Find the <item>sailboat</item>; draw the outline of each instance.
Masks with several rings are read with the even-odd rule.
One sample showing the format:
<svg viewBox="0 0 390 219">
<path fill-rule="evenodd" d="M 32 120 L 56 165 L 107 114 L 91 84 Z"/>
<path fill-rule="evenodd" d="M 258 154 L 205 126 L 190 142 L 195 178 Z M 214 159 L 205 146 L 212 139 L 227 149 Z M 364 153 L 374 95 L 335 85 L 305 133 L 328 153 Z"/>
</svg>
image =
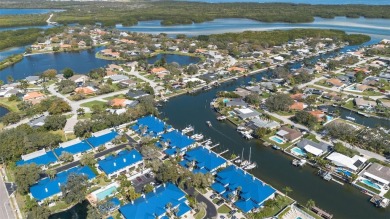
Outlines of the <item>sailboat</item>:
<svg viewBox="0 0 390 219">
<path fill-rule="evenodd" d="M 351 109 L 349 116 L 346 116 L 346 119 L 353 121 L 355 121 L 355 118 L 353 117 L 351 117 L 352 110 Z"/>
<path fill-rule="evenodd" d="M 258 166 L 257 165 L 254 161 L 252 164 L 250 160 L 251 160 L 251 148 L 250 146 L 249 160 L 248 165 L 244 167 L 245 170 L 249 170 L 254 168 Z"/>
<path fill-rule="evenodd" d="M 234 161 L 236 162 L 234 163 L 240 163 L 243 161 L 241 160 L 242 158 L 243 159 L 244 148 L 243 147 L 242 153 L 241 159 L 238 159 Z"/>
</svg>

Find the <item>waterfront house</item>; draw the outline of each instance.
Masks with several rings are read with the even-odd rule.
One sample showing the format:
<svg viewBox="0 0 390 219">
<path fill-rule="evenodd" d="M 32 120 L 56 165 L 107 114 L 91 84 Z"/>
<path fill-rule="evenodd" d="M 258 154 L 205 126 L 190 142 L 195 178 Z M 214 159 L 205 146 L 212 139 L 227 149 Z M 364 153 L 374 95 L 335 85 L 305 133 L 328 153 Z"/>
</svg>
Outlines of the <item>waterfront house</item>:
<svg viewBox="0 0 390 219">
<path fill-rule="evenodd" d="M 7 89 L 1 89 L 0 92 L 0 97 L 3 97 L 8 98 L 12 96 L 13 95 L 17 95 L 17 96 L 21 93 L 19 89 L 9 88 Z"/>
<path fill-rule="evenodd" d="M 343 168 L 349 170 L 347 171 L 357 172 L 364 164 L 367 160 L 367 159 L 358 155 L 354 155 L 352 158 L 337 152 L 334 152 L 330 154 L 326 159 L 330 160 L 335 166 Z"/>
<path fill-rule="evenodd" d="M 390 186 L 390 168 L 377 163 L 373 163 L 363 172 L 362 176 L 371 180 L 383 186 Z"/>
<path fill-rule="evenodd" d="M 121 151 L 116 155 L 115 156 L 111 155 L 107 157 L 102 160 L 98 161 L 98 165 L 99 169 L 105 173 L 109 178 L 115 177 L 120 174 L 124 174 L 128 173 L 137 168 L 142 164 L 143 160 L 142 155 L 136 150 L 134 149 L 129 151 L 125 150 Z"/>
<path fill-rule="evenodd" d="M 27 164 L 33 164 L 33 163 L 39 166 L 41 165 L 46 166 L 48 166 L 57 162 L 58 161 L 57 158 L 51 150 L 46 151 L 45 149 L 40 149 L 42 150 L 37 151 L 24 155 L 21 156 L 22 159 L 16 162 L 16 165 L 19 166 Z"/>
<path fill-rule="evenodd" d="M 24 79 L 30 84 L 37 84 L 41 82 L 41 80 L 39 76 L 29 76 Z"/>
<path fill-rule="evenodd" d="M 245 89 L 253 93 L 260 94 L 258 95 L 262 94 L 262 91 L 260 86 L 258 85 L 254 86 L 249 86 L 245 87 Z"/>
<path fill-rule="evenodd" d="M 258 117 L 262 114 L 257 111 L 249 107 L 247 108 L 238 108 L 234 109 L 235 112 L 240 119 L 244 120 L 248 119 L 252 119 L 256 117 Z"/>
<path fill-rule="evenodd" d="M 30 92 L 24 95 L 23 100 L 23 101 L 28 102 L 29 102 L 34 105 L 35 104 L 39 103 L 44 99 L 46 98 L 46 95 L 38 91 L 34 91 Z"/>
<path fill-rule="evenodd" d="M 137 105 L 138 103 L 138 101 L 130 100 L 123 98 L 115 98 L 113 99 L 109 101 L 108 100 L 108 104 L 112 107 L 116 108 L 133 107 Z"/>
<path fill-rule="evenodd" d="M 128 80 L 129 78 L 128 76 L 119 74 L 114 74 L 116 75 L 105 76 L 105 77 L 107 80 L 110 79 L 112 80 L 112 83 L 116 84 L 124 80 Z"/>
<path fill-rule="evenodd" d="M 179 188 L 175 185 L 171 183 L 168 183 L 154 189 L 153 192 L 148 193 L 123 206 L 119 208 L 119 212 L 122 214 L 125 219 L 141 219 L 170 218 L 166 215 L 175 212 L 175 216 L 179 218 L 192 218 L 191 209 L 188 205 L 188 201 L 186 198 L 186 194 Z"/>
<path fill-rule="evenodd" d="M 131 127 L 132 130 L 138 133 L 143 136 L 150 135 L 148 136 L 155 137 L 159 136 L 164 133 L 165 130 L 169 128 L 169 127 L 165 122 L 154 116 L 150 115 L 141 118 L 136 121 L 136 124 Z"/>
<path fill-rule="evenodd" d="M 326 120 L 325 118 L 324 120 L 325 114 L 323 111 L 319 110 L 312 110 L 314 111 L 309 111 L 310 114 L 316 118 L 318 122 L 320 122 Z"/>
<path fill-rule="evenodd" d="M 89 77 L 85 75 L 81 75 L 78 74 L 74 75 L 67 80 L 70 80 L 76 83 L 77 84 L 83 84 L 89 80 Z"/>
<path fill-rule="evenodd" d="M 355 104 L 358 109 L 369 110 L 371 110 L 377 106 L 377 105 L 376 101 L 366 100 L 362 98 L 358 97 L 360 98 L 355 98 L 354 101 Z"/>
<path fill-rule="evenodd" d="M 277 122 L 272 120 L 268 120 L 260 118 L 255 118 L 253 119 L 247 123 L 246 124 L 247 127 L 253 129 L 251 130 L 255 130 L 259 128 L 274 129 L 276 129 L 280 127 L 280 123 Z"/>
<path fill-rule="evenodd" d="M 110 64 L 109 66 L 108 64 L 108 69 L 109 69 L 113 71 L 123 71 L 124 70 L 123 67 L 120 66 L 115 64 Z"/>
<path fill-rule="evenodd" d="M 308 139 L 304 138 L 297 143 L 297 147 L 298 147 L 315 156 L 321 156 L 326 153 L 332 150 L 332 146 L 326 143 L 322 142 L 315 142 Z"/>
<path fill-rule="evenodd" d="M 282 126 L 276 134 L 278 134 L 276 135 L 288 141 L 293 142 L 301 138 L 304 135 L 298 130 L 289 128 L 285 126 L 283 126 L 283 128 Z"/>
<path fill-rule="evenodd" d="M 70 169 L 57 173 L 55 177 L 51 179 L 47 177 L 38 181 L 37 183 L 30 187 L 30 193 L 31 197 L 37 200 L 39 204 L 42 204 L 45 199 L 50 198 L 54 196 L 58 196 L 62 195 L 61 190 L 61 185 L 66 185 L 67 179 L 71 174 L 75 174 L 87 176 L 88 180 L 91 180 L 96 177 L 91 168 L 87 166 L 81 167 L 77 166 Z"/>
<path fill-rule="evenodd" d="M 224 102 L 226 107 L 247 107 L 248 105 L 243 99 L 239 98 L 234 98 L 236 99 L 232 99 L 225 101 Z"/>
<path fill-rule="evenodd" d="M 162 134 L 159 140 L 155 145 L 163 149 L 165 154 L 169 156 L 172 156 L 181 155 L 186 152 L 189 148 L 193 147 L 196 141 L 186 135 L 183 134 L 177 130 L 175 130 Z"/>
<path fill-rule="evenodd" d="M 218 172 L 215 178 L 215 182 L 211 186 L 212 189 L 225 199 L 229 201 L 233 201 L 235 206 L 240 209 L 244 213 L 249 213 L 254 210 L 260 208 L 266 201 L 275 197 L 276 190 L 270 186 L 256 178 L 240 168 L 232 165 Z"/>
<path fill-rule="evenodd" d="M 227 70 L 230 72 L 244 73 L 246 70 L 246 69 L 241 67 L 233 66 L 234 67 L 229 67 Z"/>
<path fill-rule="evenodd" d="M 201 173 L 205 174 L 208 173 L 215 174 L 217 170 L 218 169 L 226 166 L 226 160 L 219 155 L 210 150 L 207 149 L 202 146 L 201 146 L 194 149 L 187 151 L 183 157 L 183 159 L 180 163 L 180 165 L 190 170 L 194 173 Z"/>
<path fill-rule="evenodd" d="M 245 89 L 241 88 L 236 88 L 234 92 L 234 93 L 238 95 L 242 98 L 244 98 L 249 95 L 251 94 L 251 92 Z"/>
</svg>

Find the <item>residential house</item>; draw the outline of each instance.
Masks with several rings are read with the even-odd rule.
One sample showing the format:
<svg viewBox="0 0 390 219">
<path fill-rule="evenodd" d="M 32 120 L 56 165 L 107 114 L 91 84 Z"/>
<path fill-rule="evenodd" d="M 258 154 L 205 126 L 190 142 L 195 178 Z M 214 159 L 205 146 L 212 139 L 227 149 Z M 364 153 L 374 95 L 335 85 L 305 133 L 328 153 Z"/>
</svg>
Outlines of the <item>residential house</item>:
<svg viewBox="0 0 390 219">
<path fill-rule="evenodd" d="M 326 80 L 326 84 L 331 85 L 329 86 L 340 87 L 344 86 L 344 83 L 340 80 L 336 78 L 331 78 Z"/>
<path fill-rule="evenodd" d="M 46 98 L 46 95 L 38 91 L 33 91 L 31 92 L 30 92 L 24 95 L 23 100 L 23 101 L 33 103 L 31 104 L 36 104 L 41 102 L 42 100 Z"/>
<path fill-rule="evenodd" d="M 30 84 L 38 84 L 41 80 L 39 76 L 29 76 L 24 79 Z"/>
<path fill-rule="evenodd" d="M 150 73 L 154 74 L 155 75 L 161 79 L 165 77 L 165 75 L 169 74 L 170 73 L 166 68 L 162 67 L 154 67 L 156 68 L 152 68 L 150 71 Z"/>
<path fill-rule="evenodd" d="M 375 101 L 367 100 L 364 99 L 359 97 L 360 98 L 355 98 L 354 101 L 355 104 L 358 109 L 371 110 L 377 106 L 377 103 Z"/>
<path fill-rule="evenodd" d="M 234 92 L 234 93 L 238 95 L 242 98 L 244 98 L 249 95 L 251 94 L 251 92 L 245 89 L 241 88 L 236 88 Z"/>
<path fill-rule="evenodd" d="M 125 88 L 135 88 L 136 84 L 136 82 L 130 79 L 125 79 L 127 80 L 121 80 L 118 84 L 120 87 Z"/>
<path fill-rule="evenodd" d="M 246 126 L 252 129 L 253 130 L 255 130 L 259 128 L 274 129 L 276 129 L 280 127 L 280 123 L 277 122 L 272 120 L 268 120 L 260 118 L 255 118 L 246 123 Z"/>
<path fill-rule="evenodd" d="M 74 75 L 68 79 L 76 83 L 77 84 L 83 84 L 87 82 L 88 80 L 89 82 L 89 77 L 85 75 L 75 74 L 77 75 Z"/>
<path fill-rule="evenodd" d="M 41 115 L 43 116 L 40 116 L 29 121 L 28 124 L 30 127 L 35 128 L 42 127 L 45 123 L 45 119 L 46 121 L 47 116 Z"/>
<path fill-rule="evenodd" d="M 39 166 L 43 165 L 44 166 L 49 166 L 49 165 L 57 162 L 58 161 L 57 158 L 51 150 L 46 151 L 45 149 L 40 149 L 42 150 L 37 151 L 24 155 L 21 156 L 22 159 L 16 162 L 16 164 L 17 166 L 33 164 L 33 163 Z"/>
<path fill-rule="evenodd" d="M 183 157 L 183 159 L 180 163 L 180 165 L 186 168 L 187 168 L 194 173 L 201 173 L 206 174 L 208 173 L 215 174 L 218 169 L 221 168 L 226 167 L 227 162 L 224 158 L 217 154 L 212 151 L 201 146 L 194 149 L 187 151 Z"/>
<path fill-rule="evenodd" d="M 138 101 L 130 100 L 123 98 L 115 98 L 113 99 L 108 102 L 111 107 L 115 107 L 116 108 L 121 107 L 119 108 L 129 107 L 133 107 L 137 105 L 138 103 Z"/>
<path fill-rule="evenodd" d="M 233 110 L 235 111 L 235 112 L 239 118 L 243 120 L 252 119 L 256 117 L 258 117 L 262 114 L 257 111 L 251 108 L 238 108 Z"/>
<path fill-rule="evenodd" d="M 324 112 L 320 110 L 312 110 L 314 111 L 309 111 L 309 112 L 312 116 L 316 117 L 316 118 L 318 122 L 324 121 L 327 119 L 323 118 L 326 116 Z"/>
<path fill-rule="evenodd" d="M 377 183 L 382 186 L 390 186 L 390 168 L 386 166 L 377 163 L 373 163 L 363 172 L 362 176 L 363 176 L 376 183 Z"/>
<path fill-rule="evenodd" d="M 248 105 L 243 99 L 239 98 L 236 98 L 232 99 L 224 101 L 225 105 L 225 106 L 230 107 L 247 107 Z"/>
<path fill-rule="evenodd" d="M 315 156 L 321 156 L 328 152 L 329 152 L 332 150 L 332 146 L 326 143 L 322 142 L 315 142 L 311 140 L 305 138 L 303 139 L 297 143 L 297 147 L 298 147 Z"/>
<path fill-rule="evenodd" d="M 92 95 L 96 93 L 97 89 L 94 88 L 90 86 L 86 86 L 88 87 L 77 87 L 75 90 L 75 92 L 79 94 Z"/>
<path fill-rule="evenodd" d="M 129 90 L 129 92 L 125 95 L 128 97 L 132 99 L 139 99 L 139 98 L 148 96 L 151 95 L 141 90 Z"/>
<path fill-rule="evenodd" d="M 282 138 L 288 141 L 293 142 L 301 138 L 304 135 L 298 130 L 289 128 L 285 126 L 284 126 L 279 129 L 279 131 L 275 134 Z"/>
<path fill-rule="evenodd" d="M 113 80 L 112 81 L 112 83 L 116 84 L 124 80 L 128 80 L 129 78 L 128 76 L 119 74 L 115 74 L 117 75 L 106 76 L 105 78 Z"/>
<path fill-rule="evenodd" d="M 358 155 L 354 155 L 352 158 L 345 155 L 337 152 L 334 152 L 329 155 L 326 159 L 330 160 L 335 166 L 346 169 L 347 170 L 355 173 L 361 168 L 362 168 L 367 159 Z"/>
<path fill-rule="evenodd" d="M 290 110 L 296 110 L 301 111 L 306 108 L 307 108 L 307 104 L 305 104 L 302 102 L 295 102 L 291 105 L 289 106 Z"/>
</svg>

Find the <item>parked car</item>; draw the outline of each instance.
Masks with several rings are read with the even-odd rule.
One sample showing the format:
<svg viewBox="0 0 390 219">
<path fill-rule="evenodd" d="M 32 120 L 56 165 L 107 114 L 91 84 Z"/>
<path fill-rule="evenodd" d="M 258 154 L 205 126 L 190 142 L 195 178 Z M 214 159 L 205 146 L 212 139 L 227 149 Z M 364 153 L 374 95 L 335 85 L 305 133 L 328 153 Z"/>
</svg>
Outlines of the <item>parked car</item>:
<svg viewBox="0 0 390 219">
<path fill-rule="evenodd" d="M 220 200 L 216 203 L 218 206 L 224 203 L 224 200 L 222 199 Z"/>
<path fill-rule="evenodd" d="M 213 194 L 209 197 L 212 199 L 216 198 L 218 196 L 215 194 Z"/>
</svg>

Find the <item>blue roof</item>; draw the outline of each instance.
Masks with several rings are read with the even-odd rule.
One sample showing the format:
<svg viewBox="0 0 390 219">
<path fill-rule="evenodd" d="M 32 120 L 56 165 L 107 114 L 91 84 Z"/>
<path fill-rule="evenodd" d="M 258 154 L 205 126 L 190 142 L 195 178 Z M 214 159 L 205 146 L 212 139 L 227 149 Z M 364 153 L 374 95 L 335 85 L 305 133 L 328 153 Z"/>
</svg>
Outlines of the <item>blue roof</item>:
<svg viewBox="0 0 390 219">
<path fill-rule="evenodd" d="M 211 188 L 215 191 L 220 194 L 221 193 L 227 190 L 226 189 L 222 184 L 221 184 L 217 182 L 215 184 L 214 182 L 211 186 Z"/>
<path fill-rule="evenodd" d="M 52 151 L 47 151 L 45 154 L 38 157 L 33 158 L 28 160 L 21 160 L 16 163 L 17 166 L 28 164 L 30 164 L 34 163 L 37 165 L 48 165 L 57 161 L 57 158 Z"/>
<path fill-rule="evenodd" d="M 103 145 L 111 141 L 116 137 L 118 136 L 118 133 L 116 131 L 112 131 L 108 133 L 97 137 L 94 137 L 94 136 L 87 139 L 86 139 L 93 147 L 97 147 L 101 145 Z"/>
<path fill-rule="evenodd" d="M 194 162 L 195 162 L 195 165 L 192 172 L 196 173 L 200 172 L 201 173 L 207 173 L 212 171 L 218 168 L 227 162 L 226 161 L 226 160 L 218 156 L 213 152 L 203 147 L 198 147 L 194 149 L 186 152 L 184 159 L 186 161 L 184 167 L 188 168 L 187 163 Z"/>
<path fill-rule="evenodd" d="M 163 133 L 165 129 L 165 122 L 164 122 L 156 117 L 151 115 L 138 119 L 136 125 L 132 126 L 131 128 L 135 131 L 139 133 L 141 132 L 141 128 L 146 126 L 147 128 L 146 133 L 143 135 L 149 135 L 149 134 L 155 137 Z"/>
<path fill-rule="evenodd" d="M 142 161 L 142 155 L 136 150 L 134 149 L 129 151 L 125 150 L 120 152 L 115 156 L 111 155 L 104 159 L 98 162 L 99 166 L 100 169 L 108 175 L 120 170 L 124 168 L 132 165 L 140 161 Z"/>
<path fill-rule="evenodd" d="M 64 171 L 57 173 L 56 177 L 52 179 L 48 178 L 48 177 L 43 179 L 39 181 L 30 188 L 30 191 L 33 197 L 39 201 L 40 201 L 57 194 L 61 192 L 60 186 L 66 184 L 68 176 L 72 173 L 79 174 L 83 174 L 87 176 L 89 180 L 90 179 L 94 178 L 96 176 L 93 172 L 91 168 L 87 166 L 83 166 L 85 167 L 74 167 L 65 171 Z"/>
<path fill-rule="evenodd" d="M 186 199 L 185 197 L 185 193 L 175 185 L 171 183 L 167 183 L 165 187 L 161 186 L 157 188 L 155 192 L 151 192 L 146 194 L 145 198 L 141 197 L 135 200 L 134 204 L 130 203 L 122 206 L 119 210 L 123 216 L 127 219 L 140 219 L 138 218 L 147 219 L 153 219 L 157 216 L 162 216 L 167 212 L 166 206 L 168 203 L 172 203 L 172 208 L 178 207 L 178 217 L 186 213 L 191 209 L 185 203 Z"/>
<path fill-rule="evenodd" d="M 257 207 L 257 205 L 251 200 L 243 201 L 245 200 L 239 200 L 235 202 L 235 204 L 239 209 L 245 213 L 247 213 L 252 210 L 252 209 Z"/>
<path fill-rule="evenodd" d="M 221 187 L 225 187 L 227 191 L 221 195 L 226 198 L 230 192 L 235 191 L 239 187 L 241 187 L 241 191 L 239 195 L 240 200 L 247 202 L 245 203 L 237 201 L 237 207 L 241 209 L 242 211 L 247 212 L 260 205 L 272 195 L 277 191 L 258 179 L 248 174 L 244 170 L 240 169 L 235 166 L 230 166 L 217 173 L 216 181 L 211 188 L 218 192 L 222 191 Z M 252 201 L 253 205 L 249 202 L 246 201 Z"/>
<path fill-rule="evenodd" d="M 92 149 L 90 145 L 85 141 L 82 141 L 73 145 L 69 146 L 62 148 L 64 147 L 59 147 L 55 149 L 54 150 L 55 153 L 59 158 L 63 152 L 67 152 L 74 155 L 75 154 L 81 153 Z"/>
<path fill-rule="evenodd" d="M 164 152 L 169 155 L 173 155 L 176 154 L 178 148 L 181 152 L 189 146 L 195 143 L 195 140 L 194 140 L 187 136 L 177 130 L 173 130 L 173 131 L 166 133 L 162 134 L 160 140 L 161 141 L 155 144 L 159 147 L 163 147 L 162 146 L 160 142 L 163 142 L 168 144 L 168 148 Z"/>
</svg>

